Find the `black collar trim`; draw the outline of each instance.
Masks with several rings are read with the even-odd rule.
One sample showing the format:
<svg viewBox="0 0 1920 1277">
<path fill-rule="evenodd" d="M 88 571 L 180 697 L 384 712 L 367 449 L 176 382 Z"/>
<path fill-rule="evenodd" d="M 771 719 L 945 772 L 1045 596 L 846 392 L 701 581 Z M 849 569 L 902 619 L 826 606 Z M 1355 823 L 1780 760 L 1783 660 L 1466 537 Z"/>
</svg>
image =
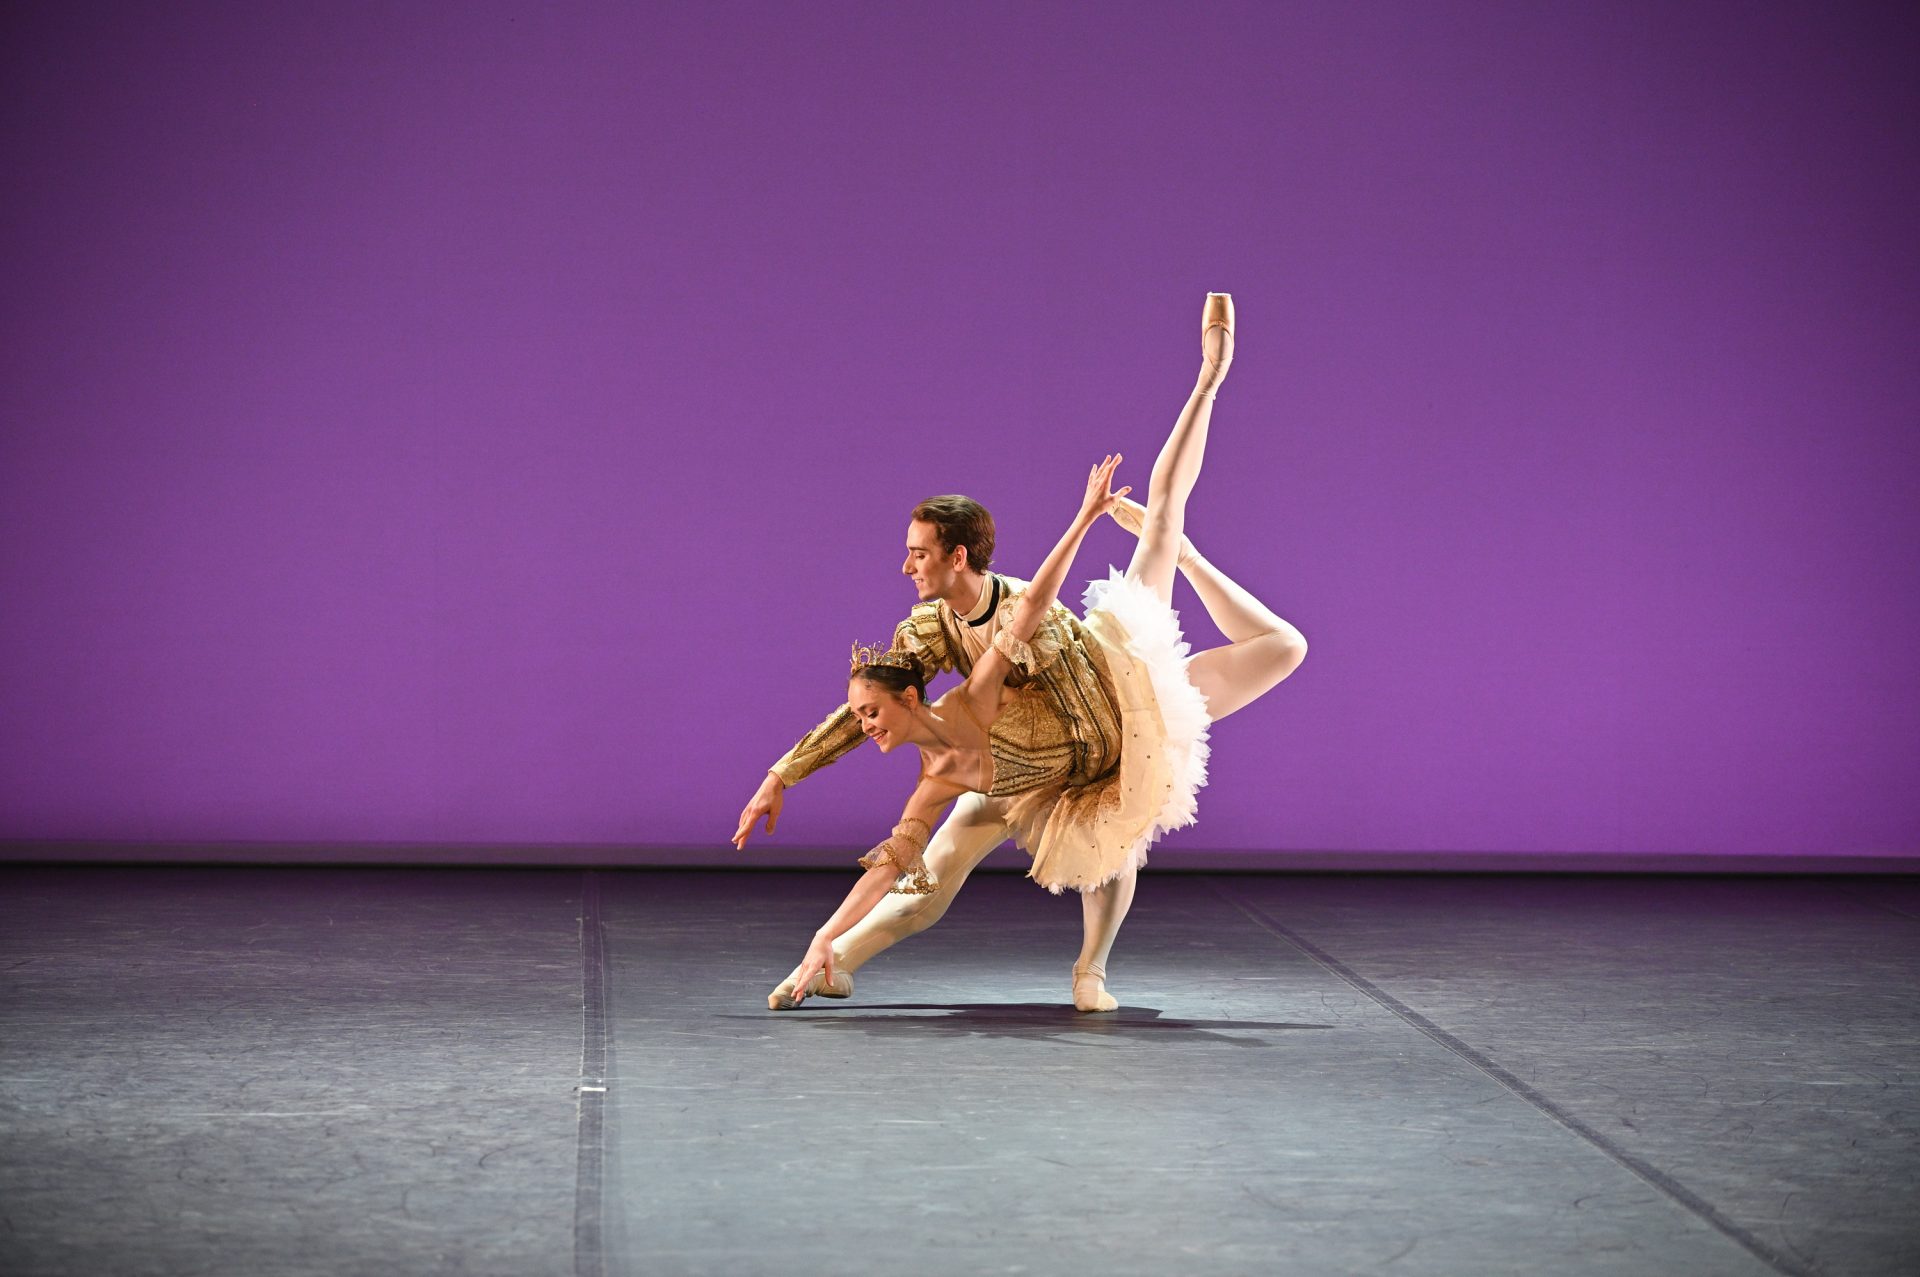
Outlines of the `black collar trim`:
<svg viewBox="0 0 1920 1277">
<path fill-rule="evenodd" d="M 973 629 L 986 624 L 997 612 L 1001 600 L 1002 588 L 1002 581 L 996 574 L 992 574 L 992 592 L 989 604 L 978 620 L 967 620 L 966 624 Z"/>
</svg>

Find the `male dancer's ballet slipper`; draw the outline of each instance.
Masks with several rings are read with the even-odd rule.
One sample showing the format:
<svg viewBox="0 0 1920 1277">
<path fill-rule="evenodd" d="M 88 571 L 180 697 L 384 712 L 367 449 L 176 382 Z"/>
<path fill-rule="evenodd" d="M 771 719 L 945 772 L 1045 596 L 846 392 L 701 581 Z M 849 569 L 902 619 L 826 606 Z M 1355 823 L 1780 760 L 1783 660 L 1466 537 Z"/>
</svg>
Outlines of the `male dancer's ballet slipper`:
<svg viewBox="0 0 1920 1277">
<path fill-rule="evenodd" d="M 817 973 L 810 982 L 807 997 L 820 996 L 837 999 L 850 997 L 854 988 L 851 972 L 839 971 L 831 985 L 825 981 L 825 972 Z M 802 1005 L 794 996 L 794 984 L 791 976 L 781 982 L 768 997 L 769 1010 L 792 1010 Z"/>
<path fill-rule="evenodd" d="M 1141 536 L 1144 526 L 1145 506 L 1126 497 L 1120 497 L 1109 510 L 1110 516 L 1121 526 L 1136 537 Z M 1185 568 L 1195 553 L 1191 540 L 1183 535 L 1178 558 L 1179 565 Z"/>
<path fill-rule="evenodd" d="M 1226 376 L 1233 357 L 1234 310 L 1231 295 L 1224 293 L 1208 293 L 1203 310 L 1202 348 L 1203 365 L 1198 392 L 1211 399 Z"/>
<path fill-rule="evenodd" d="M 1077 1010 L 1083 1012 L 1110 1012 L 1117 1009 L 1118 1001 L 1104 989 L 1105 970 L 1101 965 L 1089 963 L 1085 965 L 1076 964 L 1073 968 L 1073 1001 Z"/>
</svg>

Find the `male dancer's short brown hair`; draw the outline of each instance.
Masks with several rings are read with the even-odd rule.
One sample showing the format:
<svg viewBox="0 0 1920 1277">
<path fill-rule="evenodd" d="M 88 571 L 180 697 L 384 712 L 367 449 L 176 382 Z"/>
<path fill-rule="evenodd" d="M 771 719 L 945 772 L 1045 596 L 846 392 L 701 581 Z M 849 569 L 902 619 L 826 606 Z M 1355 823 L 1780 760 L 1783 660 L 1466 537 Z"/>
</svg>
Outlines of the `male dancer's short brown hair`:
<svg viewBox="0 0 1920 1277">
<path fill-rule="evenodd" d="M 937 530 L 945 553 L 963 545 L 967 551 L 967 568 L 977 572 L 985 572 L 989 569 L 995 544 L 995 531 L 992 516 L 983 505 L 964 495 L 951 494 L 927 498 L 914 507 L 910 518 L 933 525 Z"/>
</svg>

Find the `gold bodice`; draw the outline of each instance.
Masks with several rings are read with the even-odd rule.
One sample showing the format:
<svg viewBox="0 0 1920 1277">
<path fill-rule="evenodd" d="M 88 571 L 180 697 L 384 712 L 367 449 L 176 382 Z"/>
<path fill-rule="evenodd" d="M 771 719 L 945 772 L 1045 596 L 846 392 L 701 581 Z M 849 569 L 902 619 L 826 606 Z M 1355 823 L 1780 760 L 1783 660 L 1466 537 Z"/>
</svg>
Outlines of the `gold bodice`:
<svg viewBox="0 0 1920 1277">
<path fill-rule="evenodd" d="M 994 767 L 989 796 L 1022 794 L 1050 784 L 1081 786 L 1108 774 L 1119 762 L 1120 736 L 1111 679 L 1102 650 L 1072 613 L 1056 602 L 1030 643 L 1001 645 L 1016 665 L 1006 681 L 1007 700 L 988 734 Z M 920 660 L 930 679 L 938 671 L 953 670 L 965 678 L 974 665 L 957 627 L 966 624 L 937 602 L 919 603 L 896 629 L 892 647 L 910 651 Z M 865 738 L 851 710 L 844 703 L 770 769 L 789 786 L 852 750 Z M 1022 583 L 1002 577 L 1003 600 L 990 621 L 997 631 L 1009 624 Z"/>
</svg>

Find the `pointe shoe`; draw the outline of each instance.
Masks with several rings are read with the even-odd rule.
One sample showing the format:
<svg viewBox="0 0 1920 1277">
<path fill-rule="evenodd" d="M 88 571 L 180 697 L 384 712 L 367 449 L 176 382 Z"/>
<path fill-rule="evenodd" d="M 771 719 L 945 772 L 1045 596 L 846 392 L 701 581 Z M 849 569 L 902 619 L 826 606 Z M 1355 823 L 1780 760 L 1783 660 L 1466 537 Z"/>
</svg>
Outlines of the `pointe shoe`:
<svg viewBox="0 0 1920 1277">
<path fill-rule="evenodd" d="M 1208 293 L 1203 310 L 1202 346 L 1203 363 L 1199 392 L 1211 399 L 1228 373 L 1233 357 L 1234 310 L 1231 295 L 1224 293 Z"/>
<path fill-rule="evenodd" d="M 1145 506 L 1122 496 L 1108 512 L 1114 521 L 1136 537 L 1140 536 L 1144 527 Z M 1177 564 L 1184 569 L 1196 553 L 1192 541 L 1183 535 Z"/>
<path fill-rule="evenodd" d="M 849 998 L 853 990 L 853 980 L 850 972 L 838 971 L 836 980 L 830 984 L 825 981 L 824 972 L 816 974 L 810 983 L 807 997 L 820 996 L 832 998 Z M 768 996 L 768 1006 L 770 1010 L 792 1010 L 803 1004 L 795 998 L 793 981 L 791 975 L 779 984 Z"/>
<path fill-rule="evenodd" d="M 1083 1012 L 1110 1012 L 1117 1009 L 1119 1002 L 1104 988 L 1105 969 L 1097 964 L 1077 965 L 1073 966 L 1073 1001 L 1077 1010 Z"/>
</svg>

